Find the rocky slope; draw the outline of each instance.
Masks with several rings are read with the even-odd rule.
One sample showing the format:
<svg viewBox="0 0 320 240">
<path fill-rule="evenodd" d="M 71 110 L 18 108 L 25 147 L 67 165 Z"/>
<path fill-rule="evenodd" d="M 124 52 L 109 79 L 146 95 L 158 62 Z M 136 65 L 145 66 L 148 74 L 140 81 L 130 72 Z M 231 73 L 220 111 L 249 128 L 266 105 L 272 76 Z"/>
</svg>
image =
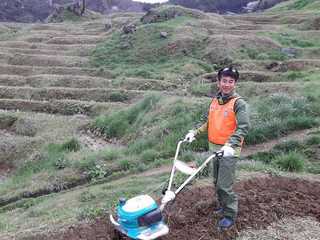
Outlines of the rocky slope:
<svg viewBox="0 0 320 240">
<path fill-rule="evenodd" d="M 0 21 L 6 22 L 4 21 L 25 22 L 33 22 L 42 21 L 46 19 L 53 10 L 53 6 L 50 6 L 50 2 L 53 4 L 61 4 L 72 3 L 72 0 L 8 0 L 0 0 Z M 120 11 L 135 12 L 140 12 L 144 10 L 144 9 L 148 9 L 151 5 L 142 3 L 134 2 L 131 0 L 91 0 L 87 2 L 87 8 L 101 13 L 107 13 Z"/>
</svg>

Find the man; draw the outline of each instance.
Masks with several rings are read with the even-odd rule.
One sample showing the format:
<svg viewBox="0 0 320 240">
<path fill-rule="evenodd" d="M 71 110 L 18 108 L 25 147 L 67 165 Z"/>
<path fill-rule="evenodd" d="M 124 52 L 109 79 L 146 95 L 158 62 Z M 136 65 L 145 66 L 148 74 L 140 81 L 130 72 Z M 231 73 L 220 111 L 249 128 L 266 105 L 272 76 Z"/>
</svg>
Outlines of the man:
<svg viewBox="0 0 320 240">
<path fill-rule="evenodd" d="M 235 91 L 236 85 L 240 75 L 236 69 L 230 67 L 222 69 L 218 72 L 217 79 L 218 93 L 213 99 L 210 105 L 208 119 L 201 127 L 195 130 L 190 130 L 186 137 L 189 142 L 192 142 L 197 134 L 204 132 L 208 133 L 209 151 L 216 151 L 220 150 L 224 152 L 224 156 L 218 159 L 213 162 L 213 174 L 215 187 L 218 200 L 220 205 L 215 212 L 223 215 L 218 224 L 220 229 L 226 229 L 234 225 L 238 210 L 238 199 L 232 188 L 235 176 L 236 162 L 240 155 L 241 149 L 245 136 L 248 132 L 249 126 L 249 116 L 247 103 Z"/>
</svg>

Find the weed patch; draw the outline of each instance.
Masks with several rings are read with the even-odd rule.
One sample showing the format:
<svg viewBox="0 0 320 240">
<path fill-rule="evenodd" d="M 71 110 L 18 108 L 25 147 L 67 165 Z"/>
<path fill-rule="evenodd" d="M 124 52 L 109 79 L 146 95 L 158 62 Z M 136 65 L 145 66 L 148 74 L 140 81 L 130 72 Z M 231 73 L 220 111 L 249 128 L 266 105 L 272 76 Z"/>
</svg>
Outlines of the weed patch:
<svg viewBox="0 0 320 240">
<path fill-rule="evenodd" d="M 93 130 L 98 130 L 103 133 L 106 137 L 111 138 L 119 138 L 123 136 L 133 130 L 134 130 L 131 126 L 135 124 L 138 125 L 140 121 L 147 113 L 147 112 L 151 110 L 159 100 L 159 96 L 154 95 L 150 95 L 142 101 L 130 108 L 126 110 L 121 111 L 111 115 L 98 117 L 92 125 Z"/>
<path fill-rule="evenodd" d="M 291 5 L 289 5 L 288 9 L 291 10 L 293 9 L 300 10 L 313 3 L 317 1 L 315 0 L 298 0 L 294 1 Z"/>
<path fill-rule="evenodd" d="M 285 171 L 289 171 L 296 172 L 305 171 L 310 173 L 319 174 L 320 164 L 319 160 L 317 156 L 317 147 L 320 141 L 320 137 L 316 135 L 308 137 L 304 142 L 292 140 L 277 144 L 273 147 L 271 151 L 267 152 L 260 152 L 250 156 L 250 159 L 261 162 L 265 164 L 277 167 L 281 170 Z"/>
<path fill-rule="evenodd" d="M 247 144 L 254 144 L 259 143 L 285 135 L 292 131 L 310 128 L 318 125 L 319 124 L 315 113 L 311 110 L 313 110 L 312 104 L 305 97 L 294 97 L 284 94 L 275 94 L 251 104 L 251 117 L 252 127 L 246 139 Z"/>
<path fill-rule="evenodd" d="M 319 38 L 316 36 L 304 36 L 300 34 L 302 33 L 296 32 L 288 32 L 284 33 L 273 33 L 269 34 L 271 38 L 275 40 L 285 47 L 289 47 L 296 48 L 294 47 L 303 48 L 307 48 L 319 46 Z"/>
<path fill-rule="evenodd" d="M 0 114 L 0 129 L 6 129 L 10 127 L 16 122 L 18 118 L 15 116 L 10 115 L 6 114 Z"/>
<path fill-rule="evenodd" d="M 61 145 L 61 149 L 64 151 L 71 152 L 71 151 L 75 152 L 80 150 L 80 145 L 79 141 L 75 138 L 74 138 L 70 139 L 70 140 L 66 142 Z"/>
<path fill-rule="evenodd" d="M 301 172 L 304 168 L 304 161 L 305 157 L 299 153 L 295 151 L 292 151 L 286 154 L 282 154 L 278 156 L 275 157 L 274 162 L 277 166 L 279 166 L 281 170 L 293 172 Z"/>
<path fill-rule="evenodd" d="M 77 215 L 77 219 L 80 221 L 88 221 L 93 220 L 98 217 L 103 215 L 105 212 L 105 210 L 101 208 L 93 207 L 83 207 L 85 208 L 80 208 Z"/>
<path fill-rule="evenodd" d="M 123 157 L 117 156 L 121 159 L 128 159 L 124 156 L 131 156 L 135 159 L 139 159 L 142 163 L 136 168 L 144 168 L 153 164 L 162 159 L 170 158 L 174 155 L 177 142 L 185 135 L 188 130 L 194 128 L 196 123 L 203 121 L 202 116 L 206 111 L 208 103 L 196 102 L 189 102 L 184 99 L 174 98 L 166 98 L 151 95 L 146 97 L 141 101 L 125 110 L 111 114 L 107 116 L 100 116 L 93 122 L 91 127 L 97 131 L 101 131 L 105 136 L 119 139 L 126 142 L 128 146 L 123 152 Z M 206 136 L 200 136 L 198 141 L 190 146 L 193 150 L 199 151 L 207 149 L 207 145 Z M 125 161 L 122 165 L 127 167 L 120 168 L 126 171 L 130 167 Z"/>
<path fill-rule="evenodd" d="M 290 58 L 285 54 L 283 53 L 279 50 L 274 49 L 274 50 L 265 51 L 261 52 L 260 50 L 252 48 L 241 48 L 240 51 L 240 55 L 244 56 L 242 57 L 248 58 L 254 60 L 271 60 L 282 61 L 287 60 Z"/>
</svg>

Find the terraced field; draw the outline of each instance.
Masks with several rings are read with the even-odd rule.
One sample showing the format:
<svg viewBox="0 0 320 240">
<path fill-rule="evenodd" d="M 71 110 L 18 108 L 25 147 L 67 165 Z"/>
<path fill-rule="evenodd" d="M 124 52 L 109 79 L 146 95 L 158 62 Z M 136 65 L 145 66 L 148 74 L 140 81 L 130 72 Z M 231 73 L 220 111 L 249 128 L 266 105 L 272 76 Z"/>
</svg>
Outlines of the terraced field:
<svg viewBox="0 0 320 240">
<path fill-rule="evenodd" d="M 159 21 L 145 24 L 139 21 L 141 14 L 127 13 L 111 15 L 112 29 L 106 30 L 105 19 L 49 24 L 26 24 L 0 23 L 0 239 L 110 239 L 113 232 L 104 217 L 111 211 L 120 196 L 130 197 L 144 192 L 158 198 L 167 179 L 176 142 L 190 129 L 202 122 L 215 87 L 216 69 L 231 64 L 238 68 L 241 76 L 237 91 L 249 101 L 251 109 L 252 129 L 247 138 L 244 154 L 245 158 L 239 161 L 239 176 L 237 187 L 243 202 L 250 203 L 247 209 L 243 209 L 235 229 L 225 235 L 218 235 L 197 225 L 198 230 L 192 239 L 228 239 L 240 235 L 244 239 L 255 232 L 245 232 L 249 227 L 255 230 L 268 227 L 272 223 L 289 218 L 306 218 L 318 228 L 319 209 L 294 214 L 294 208 L 300 206 L 302 199 L 309 199 L 315 207 L 320 202 L 308 196 L 318 192 L 313 181 L 318 181 L 320 170 L 319 146 L 320 104 L 319 86 L 320 66 L 320 31 L 317 25 L 304 28 L 315 15 L 313 10 L 283 10 L 293 15 L 285 15 L 276 8 L 261 14 L 223 16 L 175 7 L 160 7 L 156 16 Z M 208 222 L 207 213 L 201 212 L 200 205 L 209 211 L 216 203 L 208 198 L 212 190 L 205 181 L 211 181 L 210 176 L 204 176 L 202 187 L 190 188 L 176 204 L 179 211 L 185 211 L 184 198 L 194 207 L 185 216 L 193 216 L 198 212 L 201 222 Z M 198 165 L 206 154 L 205 135 L 199 142 L 185 148 L 181 157 Z M 182 239 L 178 231 L 186 231 L 191 226 L 189 220 L 174 211 L 166 216 L 172 219 L 169 239 Z M 243 194 L 251 186 L 260 201 L 272 193 L 271 201 L 275 201 L 276 210 L 269 214 L 267 201 L 260 206 L 262 210 L 251 214 L 257 206 L 252 199 Z M 244 180 L 242 176 L 266 177 L 265 172 L 270 175 L 268 181 L 275 185 L 282 183 L 279 192 L 268 187 L 261 181 Z M 300 187 L 294 195 L 298 200 L 284 203 L 276 199 L 287 198 L 296 182 Z M 160 20 L 168 11 L 178 11 L 179 18 Z M 136 30 L 128 34 L 123 33 L 122 26 L 136 23 Z M 187 196 L 196 196 L 199 189 L 204 189 L 202 202 Z M 307 178 L 307 180 L 289 180 L 287 171 L 301 171 L 289 176 L 293 178 Z M 252 220 L 251 216 L 264 216 L 257 226 Z M 285 158 L 294 161 L 293 166 L 283 165 Z M 306 236 L 315 236 L 307 229 Z M 273 174 L 285 176 L 273 179 Z M 305 185 L 309 192 L 301 192 Z M 261 187 L 265 191 L 259 195 Z M 288 211 L 281 210 L 289 206 Z"/>
</svg>

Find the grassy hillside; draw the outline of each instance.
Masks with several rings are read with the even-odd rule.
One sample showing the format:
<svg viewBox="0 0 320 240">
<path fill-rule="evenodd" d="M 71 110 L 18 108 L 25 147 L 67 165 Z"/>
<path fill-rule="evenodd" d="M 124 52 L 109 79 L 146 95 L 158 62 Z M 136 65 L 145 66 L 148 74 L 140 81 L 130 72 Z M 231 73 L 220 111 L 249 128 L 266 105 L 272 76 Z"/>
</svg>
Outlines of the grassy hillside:
<svg viewBox="0 0 320 240">
<path fill-rule="evenodd" d="M 287 1 L 276 6 L 270 11 L 280 11 L 287 10 L 304 11 L 302 10 L 318 12 L 317 10 L 319 10 L 320 6 L 320 5 L 319 1 L 315 0 L 290 0 L 292 1 Z"/>
<path fill-rule="evenodd" d="M 236 89 L 249 102 L 252 128 L 246 139 L 246 149 L 253 149 L 248 158 L 239 162 L 239 170 L 260 171 L 281 174 L 292 172 L 319 174 L 320 161 L 318 157 L 320 110 L 319 78 L 320 74 L 320 38 L 317 22 L 319 6 L 318 1 L 300 1 L 286 1 L 265 13 L 228 16 L 209 14 L 181 7 L 163 6 L 145 15 L 131 13 L 113 14 L 108 17 L 112 27 L 106 31 L 106 19 L 75 19 L 65 16 L 69 21 L 57 24 L 16 25 L 0 24 L 0 133 L 2 137 L 0 141 L 0 239 L 10 236 L 22 240 L 26 232 L 55 230 L 62 226 L 92 219 L 108 212 L 120 195 L 130 197 L 142 192 L 158 195 L 168 176 L 168 167 L 174 155 L 176 144 L 189 130 L 198 126 L 205 121 L 211 97 L 216 91 L 215 77 L 218 69 L 231 64 L 239 69 L 241 76 Z M 185 161 L 199 164 L 207 153 L 206 135 L 202 134 L 197 142 L 183 146 L 181 158 Z M 293 136 L 298 132 L 305 137 L 282 143 L 280 138 Z M 134 24 L 137 28 L 130 33 L 123 33 L 123 27 Z M 268 152 L 264 146 L 270 146 Z"/>
</svg>

